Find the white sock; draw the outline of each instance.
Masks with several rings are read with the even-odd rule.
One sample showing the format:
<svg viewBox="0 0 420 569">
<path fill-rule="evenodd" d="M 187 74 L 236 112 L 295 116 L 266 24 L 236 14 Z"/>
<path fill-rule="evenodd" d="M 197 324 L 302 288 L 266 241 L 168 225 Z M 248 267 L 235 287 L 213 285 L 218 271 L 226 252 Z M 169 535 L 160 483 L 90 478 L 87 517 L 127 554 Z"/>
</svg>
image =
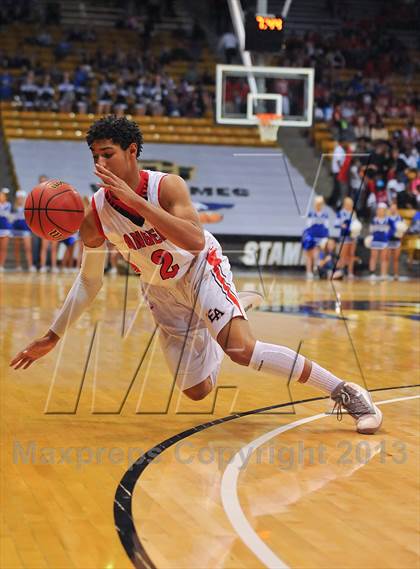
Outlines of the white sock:
<svg viewBox="0 0 420 569">
<path fill-rule="evenodd" d="M 306 381 L 301 382 L 315 387 L 321 390 L 330 394 L 339 384 L 343 383 L 343 380 L 337 377 L 330 372 L 324 368 L 320 366 L 315 362 L 311 361 L 312 367 L 309 377 Z"/>
<path fill-rule="evenodd" d="M 343 381 L 314 362 L 309 362 L 305 357 L 286 347 L 257 341 L 249 365 L 258 371 L 264 371 L 278 375 L 280 374 L 291 380 L 298 380 L 328 393 L 330 393 Z M 307 377 L 301 377 L 305 368 L 308 373 Z M 305 361 L 307 362 L 305 367 Z"/>
</svg>

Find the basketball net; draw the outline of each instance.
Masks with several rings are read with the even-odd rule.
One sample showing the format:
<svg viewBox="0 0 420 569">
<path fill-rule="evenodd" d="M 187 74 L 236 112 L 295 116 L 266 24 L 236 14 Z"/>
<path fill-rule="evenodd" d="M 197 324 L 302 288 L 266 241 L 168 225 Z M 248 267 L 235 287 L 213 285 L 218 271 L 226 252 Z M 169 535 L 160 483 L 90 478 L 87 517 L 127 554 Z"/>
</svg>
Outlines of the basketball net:
<svg viewBox="0 0 420 569">
<path fill-rule="evenodd" d="M 261 142 L 270 141 L 275 141 L 277 138 L 277 133 L 279 126 L 279 122 L 282 120 L 283 116 L 278 114 L 268 113 L 261 113 L 256 115 L 258 121 L 258 125 L 260 137 Z"/>
</svg>

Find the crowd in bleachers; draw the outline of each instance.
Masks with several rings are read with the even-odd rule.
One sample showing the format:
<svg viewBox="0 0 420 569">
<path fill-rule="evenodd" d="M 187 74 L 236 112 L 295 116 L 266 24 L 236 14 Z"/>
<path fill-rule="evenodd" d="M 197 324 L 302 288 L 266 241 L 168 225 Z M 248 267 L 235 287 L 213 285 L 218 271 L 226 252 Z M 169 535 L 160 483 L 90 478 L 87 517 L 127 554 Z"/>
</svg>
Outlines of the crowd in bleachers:
<svg viewBox="0 0 420 569">
<path fill-rule="evenodd" d="M 206 90 L 206 84 L 212 80 L 198 73 L 193 65 L 183 78 L 178 82 L 169 76 L 159 67 L 157 71 L 151 71 L 143 65 L 148 61 L 146 57 L 142 61 L 142 70 L 121 67 L 118 77 L 111 71 L 99 72 L 97 68 L 88 64 L 79 65 L 74 73 L 29 69 L 16 78 L 7 70 L 0 72 L 0 101 L 15 101 L 15 107 L 24 110 L 34 110 L 100 114 L 113 112 L 118 115 L 126 114 L 179 117 L 203 117 L 212 106 L 211 94 Z M 123 52 L 116 52 L 115 59 L 127 60 L 130 56 Z M 95 76 L 98 80 L 96 87 L 92 88 L 92 80 Z"/>
<path fill-rule="evenodd" d="M 25 0 L 19 0 L 15 3 L 7 2 L 1 9 L 0 25 L 6 26 L 15 21 L 35 21 L 31 34 L 24 38 L 17 50 L 11 53 L 0 49 L 0 101 L 13 101 L 16 107 L 25 110 L 33 110 L 87 113 L 107 113 L 179 117 L 202 117 L 211 110 L 212 96 L 210 87 L 214 82 L 213 77 L 196 65 L 204 44 L 204 37 L 198 25 L 194 25 L 188 32 L 180 30 L 173 31 L 173 43 L 154 46 L 160 40 L 151 38 L 152 21 L 159 17 L 159 6 L 152 2 L 144 3 L 148 10 L 137 15 L 128 15 L 114 23 L 118 29 L 128 28 L 135 39 L 132 50 L 114 44 L 105 50 L 100 47 L 94 48 L 98 32 L 88 26 L 81 28 L 63 29 L 59 36 L 52 37 L 50 30 L 39 22 L 52 17 L 35 13 Z M 166 66 L 175 61 L 189 62 L 185 73 L 174 78 L 166 70 Z M 30 49 L 32 45 L 42 49 L 48 57 L 45 61 L 32 55 Z M 72 69 L 63 70 L 62 63 L 69 59 L 76 63 Z M 173 3 L 169 2 L 167 8 L 173 11 Z M 179 33 L 183 33 L 183 42 L 179 41 Z"/>
<path fill-rule="evenodd" d="M 379 20 L 359 21 L 343 20 L 339 33 L 329 37 L 315 32 L 308 33 L 302 37 L 288 36 L 284 51 L 275 59 L 277 65 L 310 66 L 316 69 L 314 120 L 328 125 L 329 131 L 336 142 L 331 162 L 333 186 L 327 203 L 339 211 L 346 196 L 355 200 L 356 210 L 360 218 L 370 221 L 375 214 L 379 203 L 384 203 L 390 207 L 394 201 L 400 209 L 418 209 L 420 205 L 420 135 L 415 123 L 420 111 L 420 94 L 415 79 L 420 70 L 420 62 L 394 34 L 389 32 L 388 11 L 383 16 L 382 26 L 378 25 Z"/>
<path fill-rule="evenodd" d="M 364 139 L 357 142 L 348 144 L 341 141 L 337 141 L 333 154 L 331 166 L 333 179 L 333 191 L 328 201 L 331 206 L 338 209 L 346 196 L 352 197 L 356 202 L 356 208 L 361 218 L 369 219 L 379 203 L 383 202 L 390 205 L 394 200 L 400 209 L 420 209 L 420 140 L 417 128 L 409 121 L 402 133 L 395 131 L 393 137 L 390 141 L 379 140 L 374 142 Z"/>
<path fill-rule="evenodd" d="M 389 3 L 385 3 L 379 17 L 368 21 L 355 21 L 340 13 L 341 3 L 331 0 L 330 4 L 335 16 L 343 20 L 339 33 L 329 37 L 315 32 L 307 34 L 301 38 L 291 36 L 286 43 L 286 48 L 276 61 L 279 65 L 310 66 L 316 69 L 314 120 L 327 124 L 335 143 L 331 161 L 333 187 L 327 203 L 337 211 L 335 226 L 330 229 L 322 197 L 317 199 L 308 217 L 308 224 L 301 243 L 306 251 L 307 277 L 353 278 L 357 244 L 363 243 L 369 250 L 369 270 L 372 279 L 377 278 L 376 269 L 379 262 L 379 278 L 386 279 L 391 268 L 394 278 L 398 278 L 401 240 L 405 232 L 415 234 L 419 233 L 420 185 L 420 136 L 415 124 L 420 108 L 420 96 L 414 80 L 420 69 L 419 61 L 395 35 L 386 30 L 397 27 L 411 29 L 410 21 L 415 20 L 416 7 L 412 5 L 401 11 L 399 19 Z M 398 210 L 415 210 L 410 229 L 405 225 Z M 361 231 L 368 236 L 363 241 L 360 236 Z"/>
</svg>

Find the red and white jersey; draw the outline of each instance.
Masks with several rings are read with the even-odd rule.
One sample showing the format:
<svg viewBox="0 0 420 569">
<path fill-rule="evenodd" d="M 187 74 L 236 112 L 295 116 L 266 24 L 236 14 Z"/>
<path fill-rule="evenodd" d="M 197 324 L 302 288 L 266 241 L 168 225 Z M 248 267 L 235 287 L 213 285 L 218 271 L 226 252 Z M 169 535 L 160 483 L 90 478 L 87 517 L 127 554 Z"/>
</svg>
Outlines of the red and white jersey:
<svg viewBox="0 0 420 569">
<path fill-rule="evenodd" d="M 95 214 L 98 229 L 107 240 L 114 244 L 122 255 L 141 276 L 145 282 L 160 286 L 171 286 L 186 273 L 194 257 L 190 252 L 177 246 L 170 241 L 158 230 L 141 217 L 138 213 L 113 196 L 109 190 L 100 187 L 92 199 L 92 207 Z M 144 170 L 140 171 L 140 183 L 135 192 L 141 195 L 156 207 L 161 207 L 159 200 L 160 185 L 165 173 L 155 171 Z"/>
</svg>

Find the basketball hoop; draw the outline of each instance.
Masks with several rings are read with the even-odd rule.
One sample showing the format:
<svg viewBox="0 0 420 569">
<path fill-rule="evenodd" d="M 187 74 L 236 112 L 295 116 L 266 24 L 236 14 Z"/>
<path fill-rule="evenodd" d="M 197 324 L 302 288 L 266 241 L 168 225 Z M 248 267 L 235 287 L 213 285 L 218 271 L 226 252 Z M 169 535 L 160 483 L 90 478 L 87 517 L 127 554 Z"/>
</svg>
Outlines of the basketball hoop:
<svg viewBox="0 0 420 569">
<path fill-rule="evenodd" d="M 277 138 L 277 134 L 278 128 L 283 117 L 282 115 L 270 113 L 262 113 L 256 115 L 258 121 L 258 125 L 261 142 L 271 141 L 275 141 Z"/>
</svg>

